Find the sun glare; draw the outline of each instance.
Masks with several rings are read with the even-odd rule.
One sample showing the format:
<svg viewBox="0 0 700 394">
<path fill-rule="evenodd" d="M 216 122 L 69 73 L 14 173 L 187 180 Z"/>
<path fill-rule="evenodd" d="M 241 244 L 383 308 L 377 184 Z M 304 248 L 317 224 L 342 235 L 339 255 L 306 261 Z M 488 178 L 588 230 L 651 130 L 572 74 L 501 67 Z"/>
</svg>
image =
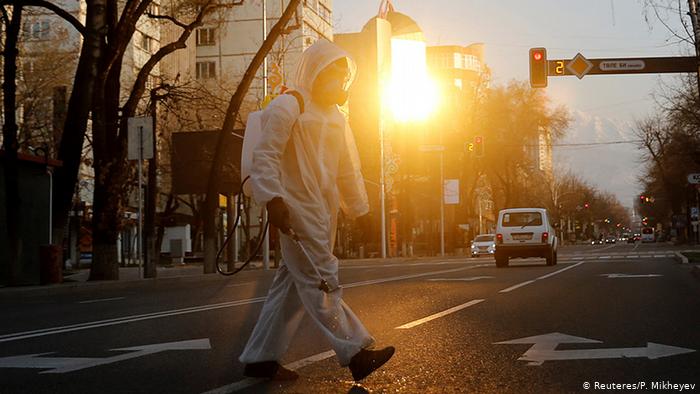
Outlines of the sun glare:
<svg viewBox="0 0 700 394">
<path fill-rule="evenodd" d="M 391 42 L 392 48 L 392 64 L 391 73 L 385 94 L 385 101 L 391 110 L 395 120 L 401 122 L 420 121 L 426 119 L 436 107 L 438 95 L 436 85 L 429 77 L 426 64 L 426 44 L 421 41 L 393 38 Z"/>
</svg>

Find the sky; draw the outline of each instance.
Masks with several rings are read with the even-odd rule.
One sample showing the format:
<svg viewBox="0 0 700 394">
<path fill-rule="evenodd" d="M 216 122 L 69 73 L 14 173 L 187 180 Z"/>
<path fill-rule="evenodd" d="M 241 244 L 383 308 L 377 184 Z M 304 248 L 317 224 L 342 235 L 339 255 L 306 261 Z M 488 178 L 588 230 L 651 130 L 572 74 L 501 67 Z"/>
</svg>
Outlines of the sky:
<svg viewBox="0 0 700 394">
<path fill-rule="evenodd" d="M 549 59 L 569 59 L 580 53 L 589 58 L 673 56 L 687 56 L 693 48 L 685 43 L 680 43 L 657 18 L 652 10 L 644 8 L 642 0 L 430 0 L 394 0 L 394 5 L 397 11 L 412 17 L 424 31 L 428 45 L 467 45 L 478 42 L 485 43 L 485 61 L 492 71 L 492 85 L 505 84 L 512 80 L 528 80 L 528 49 L 534 47 L 546 47 Z M 573 76 L 550 78 L 546 93 L 553 105 L 567 106 L 573 120 L 569 131 L 560 144 L 633 140 L 634 123 L 656 112 L 655 94 L 660 93 L 663 86 L 678 83 L 678 75 L 618 75 L 614 76 L 587 76 L 580 80 Z M 582 148 L 555 147 L 555 171 L 570 169 L 601 190 L 614 193 L 624 205 L 630 206 L 640 191 L 638 179 L 642 174 L 641 154 L 633 143 Z M 358 32 L 366 22 L 377 13 L 380 0 L 333 0 L 335 32 Z M 661 14 L 666 24 L 679 31 L 682 27 L 677 14 Z"/>
</svg>

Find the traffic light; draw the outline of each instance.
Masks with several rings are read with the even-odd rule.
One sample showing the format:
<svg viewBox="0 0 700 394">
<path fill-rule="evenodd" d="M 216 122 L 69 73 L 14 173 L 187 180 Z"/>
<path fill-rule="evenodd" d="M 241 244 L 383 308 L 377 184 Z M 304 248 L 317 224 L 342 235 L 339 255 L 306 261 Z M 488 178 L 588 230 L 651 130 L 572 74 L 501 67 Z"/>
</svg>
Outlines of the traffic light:
<svg viewBox="0 0 700 394">
<path fill-rule="evenodd" d="M 587 202 L 585 203 L 584 204 L 584 208 L 587 209 L 590 207 L 589 203 Z"/>
<path fill-rule="evenodd" d="M 542 88 L 547 87 L 548 82 L 547 77 L 548 72 L 547 67 L 547 63 L 546 48 L 531 48 L 529 52 L 529 61 L 530 83 L 532 88 Z"/>
<path fill-rule="evenodd" d="M 483 137 L 481 136 L 476 136 L 474 139 L 474 151 L 475 157 L 483 157 L 484 155 L 484 144 Z"/>
<path fill-rule="evenodd" d="M 646 196 L 644 195 L 640 195 L 640 202 L 644 203 L 646 200 Z"/>
</svg>

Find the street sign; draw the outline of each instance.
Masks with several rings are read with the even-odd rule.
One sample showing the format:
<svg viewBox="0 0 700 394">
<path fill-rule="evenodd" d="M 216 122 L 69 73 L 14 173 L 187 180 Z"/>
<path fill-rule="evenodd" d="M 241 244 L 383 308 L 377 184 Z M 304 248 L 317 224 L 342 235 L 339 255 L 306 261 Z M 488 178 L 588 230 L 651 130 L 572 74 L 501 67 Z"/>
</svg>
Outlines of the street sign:
<svg viewBox="0 0 700 394">
<path fill-rule="evenodd" d="M 688 183 L 693 184 L 700 184 L 700 173 L 692 173 L 694 174 L 689 174 L 687 177 Z"/>
<path fill-rule="evenodd" d="M 154 149 L 153 144 L 153 122 L 152 117 L 130 117 L 128 120 L 128 160 L 147 160 L 153 158 L 153 153 Z M 140 153 L 140 149 L 143 149 L 141 157 Z"/>
<path fill-rule="evenodd" d="M 699 220 L 700 209 L 697 207 L 691 207 L 690 215 L 691 217 L 691 221 L 696 222 Z"/>
<path fill-rule="evenodd" d="M 458 205 L 460 200 L 459 187 L 459 179 L 444 179 L 444 204 L 449 205 Z"/>
<path fill-rule="evenodd" d="M 601 61 L 599 66 L 602 71 L 618 71 L 643 70 L 647 64 L 642 60 L 630 60 L 626 61 L 618 60 L 612 61 Z"/>
<path fill-rule="evenodd" d="M 592 63 L 581 54 L 579 53 L 567 64 L 566 68 L 574 75 L 581 79 L 587 74 L 588 74 L 593 67 L 593 63 Z"/>
<path fill-rule="evenodd" d="M 696 352 L 691 349 L 652 343 L 647 343 L 647 347 L 621 348 L 575 349 L 555 350 L 559 344 L 583 344 L 602 343 L 601 341 L 564 334 L 553 333 L 494 343 L 498 344 L 534 344 L 518 360 L 527 362 L 532 366 L 540 366 L 546 361 L 582 360 L 599 359 L 609 359 L 642 358 L 655 359 L 689 353 Z"/>
<path fill-rule="evenodd" d="M 548 76 L 567 76 L 574 75 L 580 78 L 586 75 L 640 74 L 677 73 L 686 73 L 697 72 L 698 68 L 698 64 L 695 57 L 661 57 L 627 58 L 608 58 L 588 59 L 578 53 L 573 59 L 556 59 L 548 60 Z"/>
</svg>

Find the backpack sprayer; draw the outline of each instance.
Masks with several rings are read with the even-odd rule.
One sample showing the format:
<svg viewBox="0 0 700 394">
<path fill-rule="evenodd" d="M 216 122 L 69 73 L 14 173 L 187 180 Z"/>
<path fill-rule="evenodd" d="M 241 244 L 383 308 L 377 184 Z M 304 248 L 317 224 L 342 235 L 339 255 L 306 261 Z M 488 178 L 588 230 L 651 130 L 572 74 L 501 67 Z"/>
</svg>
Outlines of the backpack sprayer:
<svg viewBox="0 0 700 394">
<path fill-rule="evenodd" d="M 239 195 L 251 195 L 250 187 L 246 187 L 249 179 L 252 167 L 252 155 L 253 151 L 260 141 L 262 134 L 262 123 L 261 121 L 262 111 L 257 111 L 249 114 L 243 139 L 243 144 L 241 158 L 241 175 L 243 178 L 239 191 Z M 260 238 L 253 253 L 248 257 L 242 266 L 235 270 L 230 272 L 223 271 L 219 264 L 222 253 L 239 225 L 242 211 L 242 205 L 239 200 L 236 207 L 236 217 L 232 229 L 227 235 L 216 256 L 216 268 L 218 273 L 225 276 L 231 276 L 236 274 L 245 268 L 255 257 L 258 253 L 264 240 L 265 235 L 269 228 L 269 221 L 266 221 Z M 328 282 L 324 279 L 307 250 L 304 246 L 298 235 L 290 228 L 287 234 L 302 252 L 314 270 L 320 281 L 318 289 L 328 294 L 340 290 L 341 286 L 331 288 Z M 299 106 L 299 116 L 304 112 L 304 103 L 302 95 L 295 91 L 288 91 L 284 94 L 289 94 L 295 97 Z"/>
</svg>

